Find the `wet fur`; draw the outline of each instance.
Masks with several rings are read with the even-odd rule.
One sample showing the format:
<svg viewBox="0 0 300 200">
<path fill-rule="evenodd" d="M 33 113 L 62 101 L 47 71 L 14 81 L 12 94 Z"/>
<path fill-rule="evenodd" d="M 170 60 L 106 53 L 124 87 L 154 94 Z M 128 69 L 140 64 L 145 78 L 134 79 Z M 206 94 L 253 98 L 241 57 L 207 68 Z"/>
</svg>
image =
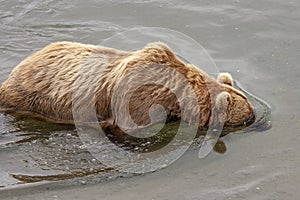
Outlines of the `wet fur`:
<svg viewBox="0 0 300 200">
<path fill-rule="evenodd" d="M 95 107 L 98 120 L 103 127 L 115 126 L 115 120 L 111 110 L 112 93 L 117 81 L 126 74 L 130 73 L 135 76 L 142 76 L 138 72 L 139 66 L 144 65 L 158 64 L 162 66 L 158 71 L 154 71 L 153 74 L 144 74 L 143 76 L 155 76 L 165 72 L 167 67 L 175 68 L 189 82 L 196 94 L 201 113 L 199 126 L 207 126 L 214 121 L 222 121 L 229 126 L 240 125 L 253 116 L 253 109 L 245 95 L 232 87 L 232 77 L 227 74 L 221 74 L 216 80 L 194 66 L 183 62 L 163 43 L 151 43 L 142 49 L 137 51 L 129 52 L 108 48 L 69 42 L 58 42 L 50 45 L 28 57 L 13 70 L 9 77 L 2 85 L 0 89 L 0 108 L 34 112 L 52 121 L 63 123 L 74 123 L 72 109 L 75 101 L 78 106 L 77 110 L 85 120 L 90 117 L 85 115 L 86 109 L 93 104 L 91 93 L 95 95 Z M 148 111 L 152 104 L 160 104 L 166 108 L 168 119 L 182 119 L 191 123 L 195 122 L 198 110 L 193 110 L 194 105 L 190 105 L 190 112 L 181 112 L 178 101 L 190 98 L 185 95 L 186 86 L 175 76 L 168 80 L 175 82 L 177 87 L 183 91 L 178 100 L 168 89 L 154 85 L 145 85 L 134 92 L 130 102 L 130 110 L 131 118 L 139 125 L 149 125 L 150 121 Z M 83 93 L 80 98 L 74 99 L 74 92 L 81 89 L 75 85 L 78 80 L 86 84 L 96 85 Z M 224 113 L 219 113 L 219 106 L 228 106 Z M 82 66 L 87 70 L 79 75 L 79 71 Z"/>
</svg>

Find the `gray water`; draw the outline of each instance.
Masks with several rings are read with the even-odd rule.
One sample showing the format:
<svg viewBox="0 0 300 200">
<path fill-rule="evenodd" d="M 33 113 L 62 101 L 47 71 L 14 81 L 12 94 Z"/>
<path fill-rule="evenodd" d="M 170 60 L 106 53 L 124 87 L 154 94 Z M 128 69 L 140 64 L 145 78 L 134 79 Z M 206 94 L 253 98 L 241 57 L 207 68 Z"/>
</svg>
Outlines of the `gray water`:
<svg viewBox="0 0 300 200">
<path fill-rule="evenodd" d="M 94 44 L 99 44 L 113 35 L 138 27 L 160 27 L 172 29 L 184 33 L 199 42 L 210 54 L 220 70 L 229 72 L 242 85 L 245 90 L 266 101 L 272 106 L 272 128 L 262 132 L 250 132 L 243 134 L 230 134 L 222 139 L 227 149 L 224 154 L 212 152 L 203 159 L 198 159 L 198 151 L 189 150 L 178 160 L 167 168 L 140 176 L 117 178 L 120 174 L 108 171 L 102 174 L 100 164 L 89 155 L 80 144 L 74 127 L 47 124 L 24 116 L 1 114 L 0 143 L 0 199 L 164 199 L 299 199 L 300 177 L 300 146 L 299 74 L 300 48 L 299 38 L 300 34 L 300 2 L 295 0 L 286 2 L 277 0 L 261 1 L 163 1 L 63 1 L 12 1 L 0 1 L 0 64 L 0 82 L 4 81 L 15 66 L 30 54 L 42 48 L 49 43 L 63 40 Z M 40 182 L 30 181 L 24 177 L 12 176 L 12 174 L 24 174 L 45 175 L 54 173 L 59 174 L 80 169 L 84 172 L 63 182 L 53 180 Z M 30 182 L 20 183 L 20 179 Z M 98 175 L 93 177 L 93 171 Z"/>
</svg>

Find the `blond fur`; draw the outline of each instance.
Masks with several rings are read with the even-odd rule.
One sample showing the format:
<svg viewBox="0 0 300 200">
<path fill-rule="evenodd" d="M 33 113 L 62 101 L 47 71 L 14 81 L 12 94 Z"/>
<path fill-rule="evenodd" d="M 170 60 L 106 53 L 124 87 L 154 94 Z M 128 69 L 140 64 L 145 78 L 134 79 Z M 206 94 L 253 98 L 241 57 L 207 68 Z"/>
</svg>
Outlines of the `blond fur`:
<svg viewBox="0 0 300 200">
<path fill-rule="evenodd" d="M 171 67 L 184 76 L 195 92 L 201 113 L 198 126 L 207 126 L 210 120 L 223 120 L 226 125 L 234 126 L 242 124 L 253 116 L 253 109 L 246 96 L 232 87 L 232 77 L 227 75 L 220 77 L 216 80 L 194 66 L 183 62 L 164 44 L 159 42 L 149 44 L 141 50 L 129 52 L 108 48 L 69 42 L 58 42 L 50 45 L 28 57 L 13 70 L 9 77 L 2 85 L 0 89 L 0 107 L 33 112 L 56 121 L 66 123 L 73 123 L 74 100 L 77 106 L 76 110 L 84 115 L 87 108 L 94 103 L 98 120 L 103 124 L 114 124 L 114 117 L 111 110 L 111 103 L 114 87 L 121 78 L 130 73 L 136 76 L 142 76 L 137 72 L 140 66 L 154 64 L 162 66 L 158 71 L 153 72 L 152 76 L 165 72 L 166 68 Z M 193 105 L 191 104 L 190 112 L 181 112 L 178 102 L 173 94 L 164 88 L 153 85 L 144 85 L 132 94 L 129 108 L 132 120 L 139 125 L 148 125 L 151 121 L 148 115 L 148 111 L 153 104 L 159 104 L 165 107 L 169 118 L 179 118 L 192 123 L 196 121 L 195 117 L 198 111 L 193 109 Z M 227 106 L 225 119 L 218 119 L 216 110 L 218 101 Z M 183 83 L 175 76 L 170 78 L 169 82 L 175 82 L 177 88 L 183 88 L 181 99 L 187 99 Z M 89 89 L 83 91 L 82 95 L 74 99 L 74 91 L 80 91 L 85 85 Z M 77 84 L 80 79 L 83 85 Z M 217 96 L 224 91 L 223 96 Z M 95 103 L 90 99 L 95 98 Z"/>
</svg>

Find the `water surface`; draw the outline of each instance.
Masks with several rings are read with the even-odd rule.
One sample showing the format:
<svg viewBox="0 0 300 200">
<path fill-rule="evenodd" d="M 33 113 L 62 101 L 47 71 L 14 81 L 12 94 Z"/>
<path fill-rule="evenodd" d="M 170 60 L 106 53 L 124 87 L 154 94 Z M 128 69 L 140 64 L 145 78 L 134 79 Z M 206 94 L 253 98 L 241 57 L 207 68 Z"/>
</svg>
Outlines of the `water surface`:
<svg viewBox="0 0 300 200">
<path fill-rule="evenodd" d="M 245 1 L 168 1 L 140 1 L 64 1 L 49 0 L 43 1 L 0 1 L 0 64 L 0 82 L 4 81 L 15 66 L 27 56 L 52 42 L 64 40 L 95 44 L 99 44 L 112 35 L 134 28 L 144 26 L 153 26 L 174 29 L 192 37 L 206 48 L 221 71 L 229 71 L 245 90 L 267 101 L 272 106 L 272 129 L 261 132 L 249 132 L 245 134 L 231 134 L 222 138 L 227 150 L 224 154 L 212 153 L 200 161 L 197 157 L 198 151 L 189 150 L 174 164 L 162 170 L 142 176 L 129 177 L 108 181 L 120 175 L 105 169 L 87 153 L 78 138 L 74 127 L 58 125 L 52 125 L 21 116 L 0 114 L 1 129 L 0 142 L 0 186 L 5 188 L 0 191 L 1 199 L 75 199 L 90 199 L 97 198 L 118 199 L 122 198 L 135 199 L 147 198 L 153 199 L 296 199 L 300 196 L 299 141 L 300 118 L 299 95 L 299 57 L 300 49 L 299 36 L 300 2 L 295 0 L 284 2 L 277 0 L 259 1 L 255 0 Z M 37 175 L 34 180 L 28 181 L 32 177 L 20 176 L 14 177 L 10 174 L 43 175 L 53 180 L 45 184 L 35 183 L 16 184 L 22 179 L 32 183 L 40 180 Z M 50 174 L 65 174 L 71 171 L 77 178 L 69 177 L 66 182 L 54 181 Z M 12 141 L 14 145 L 6 145 Z M 67 145 L 71 142 L 76 146 Z"/>
</svg>

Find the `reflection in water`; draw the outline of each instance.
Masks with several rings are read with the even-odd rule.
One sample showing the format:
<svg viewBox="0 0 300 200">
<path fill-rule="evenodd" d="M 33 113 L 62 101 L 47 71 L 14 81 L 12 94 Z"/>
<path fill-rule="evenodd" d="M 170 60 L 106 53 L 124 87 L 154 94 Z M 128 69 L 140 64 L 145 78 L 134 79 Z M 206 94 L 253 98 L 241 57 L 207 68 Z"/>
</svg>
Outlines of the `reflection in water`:
<svg viewBox="0 0 300 200">
<path fill-rule="evenodd" d="M 102 164 L 87 151 L 87 146 L 81 142 L 75 127 L 71 125 L 53 124 L 34 119 L 26 113 L 14 112 L 0 114 L 1 129 L 0 136 L 0 153 L 4 155 L 1 162 L 0 170 L 8 175 L 0 183 L 0 187 L 6 187 L 22 183 L 29 183 L 43 181 L 54 181 L 80 178 L 86 181 L 85 177 L 89 176 L 89 180 L 93 180 L 97 182 L 121 176 L 132 176 L 129 174 L 124 174 Z M 138 139 L 128 137 L 127 140 L 120 142 L 114 140 L 115 144 L 129 151 L 134 151 L 140 153 L 154 151 L 169 143 L 177 132 L 179 122 L 172 122 L 165 125 L 159 133 L 149 138 Z M 233 133 L 243 133 L 255 131 L 262 131 L 271 127 L 270 120 L 270 109 L 268 105 L 254 96 L 244 91 L 255 108 L 256 114 L 256 121 L 248 127 L 230 128 L 224 128 L 222 135 Z M 191 148 L 198 150 L 203 143 L 203 136 L 206 130 L 198 130 L 197 138 Z M 214 147 L 214 151 L 222 154 L 226 152 L 226 144 L 220 139 Z M 159 125 L 158 124 L 141 131 L 149 132 L 147 134 L 151 135 Z M 187 123 L 182 134 L 189 134 L 189 127 Z M 175 145 L 185 145 L 184 141 L 181 141 Z M 108 156 L 109 148 L 103 156 Z M 242 90 L 236 83 L 237 87 Z"/>
</svg>

